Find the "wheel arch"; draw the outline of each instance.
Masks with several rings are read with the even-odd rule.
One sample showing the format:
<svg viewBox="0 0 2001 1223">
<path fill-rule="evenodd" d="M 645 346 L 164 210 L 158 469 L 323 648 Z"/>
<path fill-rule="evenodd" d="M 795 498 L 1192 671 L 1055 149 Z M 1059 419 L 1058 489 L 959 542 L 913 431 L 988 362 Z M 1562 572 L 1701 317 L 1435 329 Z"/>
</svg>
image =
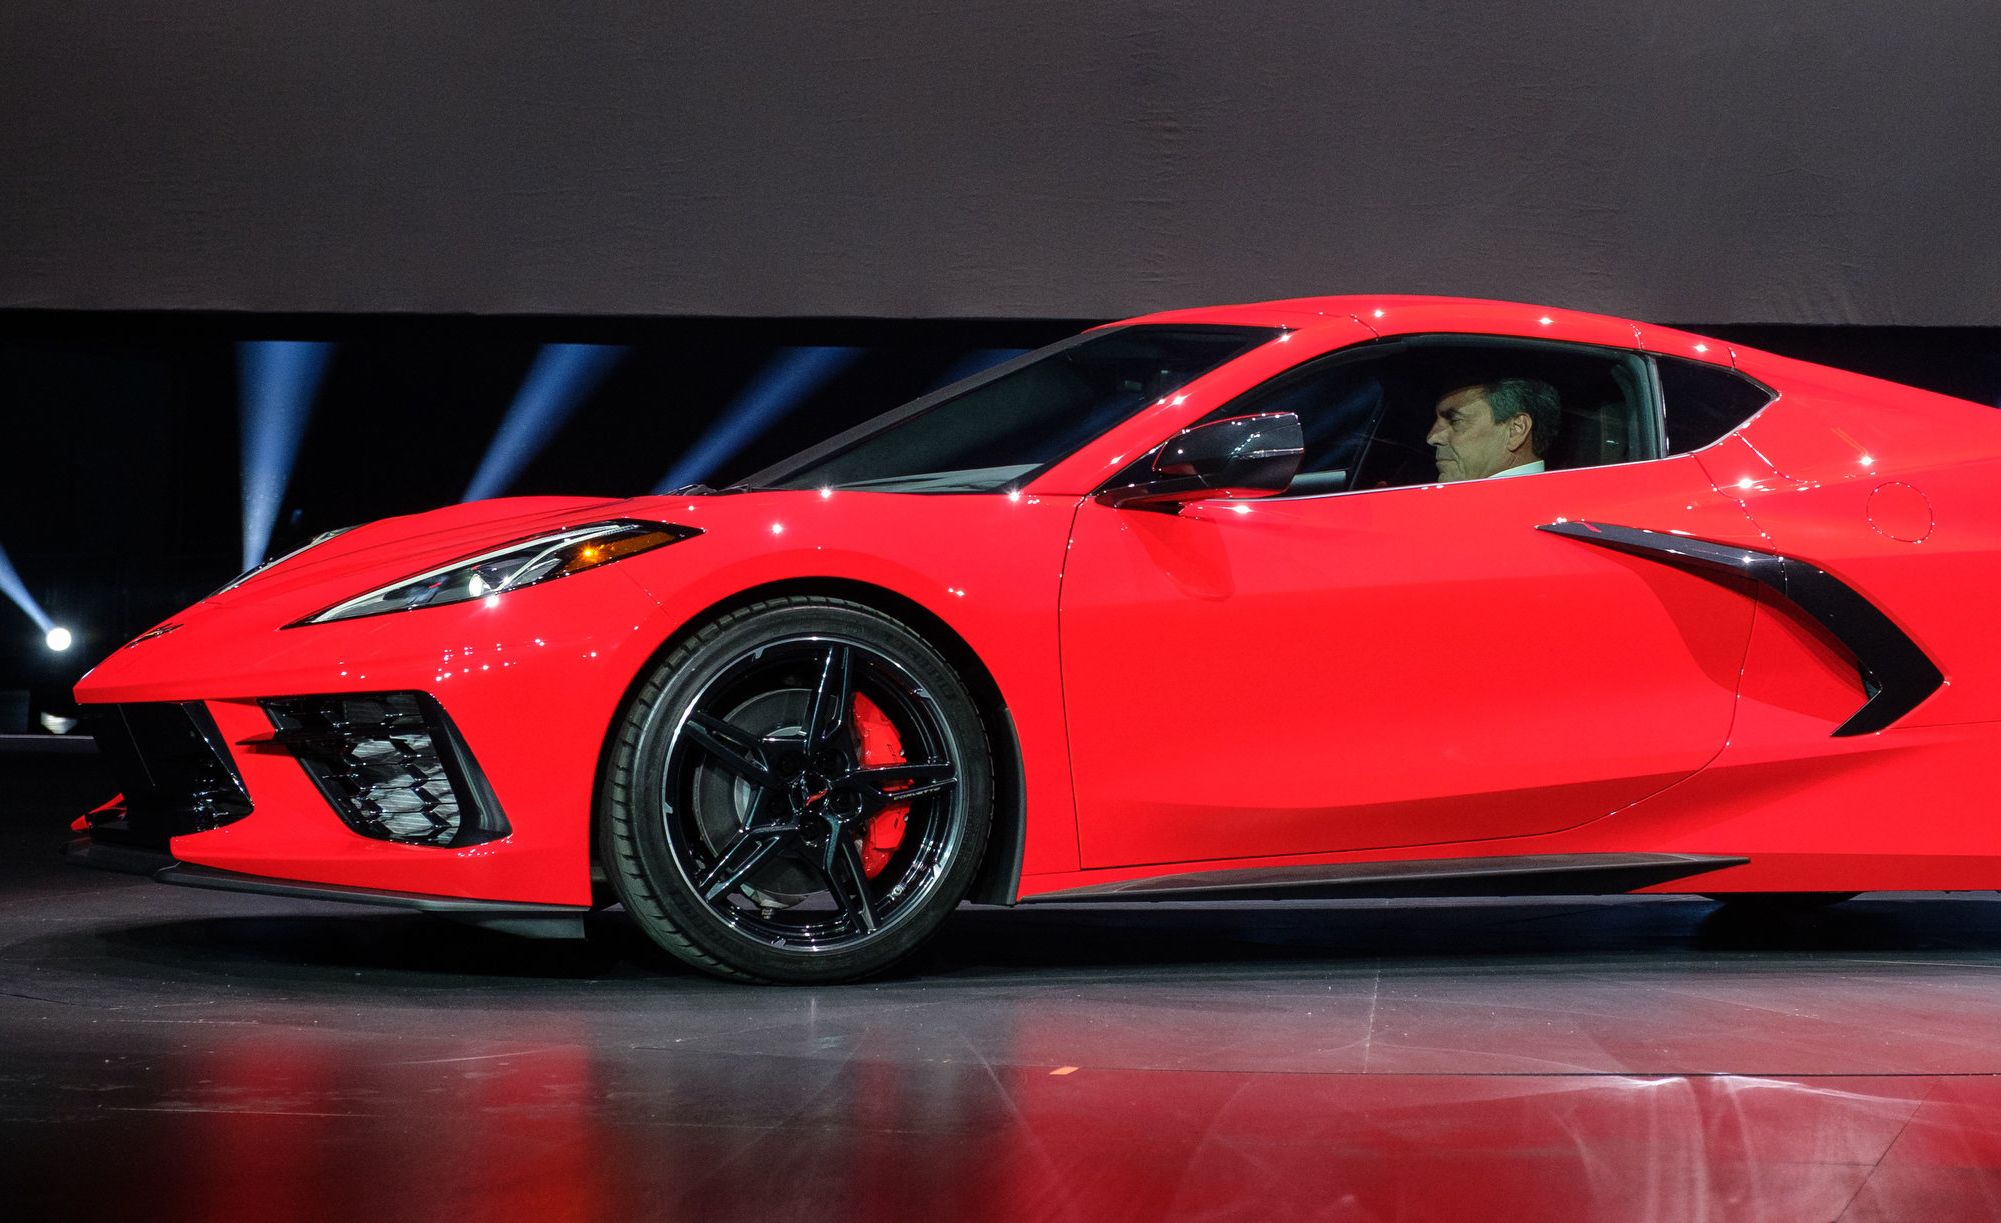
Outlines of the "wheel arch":
<svg viewBox="0 0 2001 1223">
<path fill-rule="evenodd" d="M 594 895 L 605 886 L 596 830 L 615 737 L 627 711 L 655 667 L 685 639 L 713 619 L 749 605 L 773 598 L 814 595 L 837 598 L 864 605 L 900 621 L 940 652 L 968 684 L 989 739 L 994 767 L 994 808 L 988 843 L 965 899 L 980 904 L 1011 905 L 1016 902 L 1026 836 L 1024 764 L 1018 734 L 997 682 L 974 650 L 954 628 L 917 601 L 888 588 L 855 579 L 816 577 L 780 580 L 746 588 L 700 609 L 674 628 L 649 655 L 631 679 L 608 725 L 600 748 L 592 795 L 591 873 Z"/>
</svg>

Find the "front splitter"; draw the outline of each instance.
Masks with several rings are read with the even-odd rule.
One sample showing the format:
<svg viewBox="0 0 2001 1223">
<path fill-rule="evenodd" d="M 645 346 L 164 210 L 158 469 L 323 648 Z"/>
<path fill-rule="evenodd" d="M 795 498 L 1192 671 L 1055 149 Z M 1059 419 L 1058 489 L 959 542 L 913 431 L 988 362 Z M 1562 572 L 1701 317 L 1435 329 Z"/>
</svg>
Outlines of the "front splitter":
<svg viewBox="0 0 2001 1223">
<path fill-rule="evenodd" d="M 420 911 L 529 937 L 582 937 L 582 918 L 590 911 L 588 907 L 450 897 L 311 882 L 272 879 L 182 862 L 162 849 L 98 841 L 87 833 L 71 840 L 64 848 L 65 858 L 77 865 L 147 876 L 160 883 L 290 898 L 321 900 Z"/>
</svg>

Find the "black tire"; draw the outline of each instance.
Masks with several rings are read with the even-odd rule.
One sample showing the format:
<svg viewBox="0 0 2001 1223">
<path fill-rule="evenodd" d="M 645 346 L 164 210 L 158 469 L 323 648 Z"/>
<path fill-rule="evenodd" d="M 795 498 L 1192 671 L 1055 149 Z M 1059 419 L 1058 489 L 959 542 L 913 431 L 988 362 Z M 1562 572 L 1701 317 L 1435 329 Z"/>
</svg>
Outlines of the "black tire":
<svg viewBox="0 0 2001 1223">
<path fill-rule="evenodd" d="M 940 653 L 904 624 L 868 606 L 828 597 L 793 596 L 756 603 L 720 617 L 679 642 L 642 683 L 614 732 L 597 822 L 601 859 L 624 906 L 648 937 L 681 960 L 715 976 L 767 982 L 826 983 L 860 979 L 886 970 L 915 951 L 963 898 L 979 866 L 992 818 L 992 750 L 967 685 Z M 894 727 L 908 764 L 864 767 L 855 695 L 866 696 Z M 902 835 L 891 849 L 864 849 L 860 839 L 900 806 Z M 873 873 L 864 864 L 868 852 L 878 855 Z"/>
</svg>

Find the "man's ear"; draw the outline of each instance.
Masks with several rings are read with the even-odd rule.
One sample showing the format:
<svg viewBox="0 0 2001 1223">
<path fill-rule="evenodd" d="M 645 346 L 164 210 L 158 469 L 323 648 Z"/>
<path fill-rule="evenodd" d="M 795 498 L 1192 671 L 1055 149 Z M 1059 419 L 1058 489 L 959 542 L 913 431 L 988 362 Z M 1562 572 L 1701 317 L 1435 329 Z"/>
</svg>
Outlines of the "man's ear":
<svg viewBox="0 0 2001 1223">
<path fill-rule="evenodd" d="M 1533 422 L 1528 412 L 1520 412 L 1501 424 L 1508 441 L 1508 448 L 1511 452 L 1523 449 L 1528 446 L 1530 433 L 1533 426 Z"/>
</svg>

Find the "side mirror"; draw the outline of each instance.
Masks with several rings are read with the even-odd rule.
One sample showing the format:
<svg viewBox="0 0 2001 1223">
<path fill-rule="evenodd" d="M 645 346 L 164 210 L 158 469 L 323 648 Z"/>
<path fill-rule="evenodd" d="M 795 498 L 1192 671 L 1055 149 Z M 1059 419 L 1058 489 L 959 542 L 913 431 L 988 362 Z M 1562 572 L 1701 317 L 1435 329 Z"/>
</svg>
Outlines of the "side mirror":
<svg viewBox="0 0 2001 1223">
<path fill-rule="evenodd" d="M 1240 498 L 1272 496 L 1287 490 L 1302 461 L 1305 442 L 1298 415 L 1288 412 L 1247 416 L 1201 424 L 1184 430 L 1163 446 L 1153 462 L 1153 479 L 1103 491 L 1098 500 L 1111 507 L 1175 509 L 1188 501 L 1225 497 Z"/>
</svg>

